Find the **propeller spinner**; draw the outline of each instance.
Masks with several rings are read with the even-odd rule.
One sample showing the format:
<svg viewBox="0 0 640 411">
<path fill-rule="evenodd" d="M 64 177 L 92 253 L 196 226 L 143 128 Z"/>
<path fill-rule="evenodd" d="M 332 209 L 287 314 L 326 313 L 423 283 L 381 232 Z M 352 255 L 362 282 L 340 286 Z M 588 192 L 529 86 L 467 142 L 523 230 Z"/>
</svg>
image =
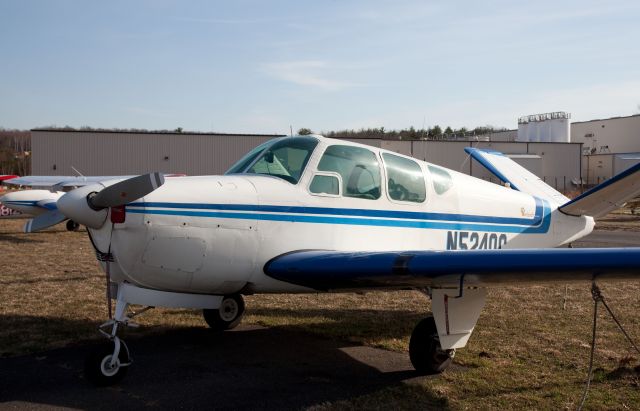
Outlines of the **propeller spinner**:
<svg viewBox="0 0 640 411">
<path fill-rule="evenodd" d="M 101 184 L 97 184 L 78 188 L 62 196 L 58 201 L 58 209 L 67 217 L 90 228 L 99 229 L 104 223 L 108 214 L 108 208 L 125 205 L 150 193 L 165 183 L 164 176 L 158 172 L 154 172 L 125 180 L 106 187 Z"/>
</svg>

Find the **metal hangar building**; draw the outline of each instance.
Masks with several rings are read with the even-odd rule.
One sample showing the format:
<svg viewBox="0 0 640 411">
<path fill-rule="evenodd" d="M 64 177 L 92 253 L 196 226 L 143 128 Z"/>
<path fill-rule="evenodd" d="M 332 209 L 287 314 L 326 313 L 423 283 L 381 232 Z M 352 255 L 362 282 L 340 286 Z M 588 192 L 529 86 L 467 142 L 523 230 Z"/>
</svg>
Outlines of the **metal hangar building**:
<svg viewBox="0 0 640 411">
<path fill-rule="evenodd" d="M 222 174 L 249 150 L 268 140 L 283 135 L 170 132 L 69 130 L 63 129 L 35 129 L 31 131 L 32 147 L 32 175 L 74 175 L 78 173 L 85 175 L 122 175 L 141 174 L 154 171 L 192 175 L 211 175 Z M 482 141 L 414 140 L 408 141 L 373 139 L 356 139 L 352 141 L 385 149 L 407 155 L 487 180 L 498 182 L 483 166 L 470 159 L 463 149 L 469 146 L 492 149 L 503 152 L 559 190 L 568 191 L 577 189 L 575 182 L 581 179 L 581 158 L 582 144 L 576 143 L 539 141 L 535 142 L 491 141 Z"/>
</svg>

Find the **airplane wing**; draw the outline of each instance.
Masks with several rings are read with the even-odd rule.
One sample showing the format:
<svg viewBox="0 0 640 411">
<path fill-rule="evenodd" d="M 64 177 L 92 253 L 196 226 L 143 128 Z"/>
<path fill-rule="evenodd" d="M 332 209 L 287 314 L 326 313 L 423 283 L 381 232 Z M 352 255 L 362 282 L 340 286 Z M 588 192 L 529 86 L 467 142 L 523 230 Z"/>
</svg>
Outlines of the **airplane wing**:
<svg viewBox="0 0 640 411">
<path fill-rule="evenodd" d="M 482 286 L 494 284 L 533 282 L 580 281 L 598 279 L 623 279 L 640 277 L 640 248 L 560 248 L 556 249 L 507 249 L 485 250 L 415 251 L 381 252 L 344 252 L 316 250 L 291 252 L 274 258 L 265 265 L 264 272 L 275 279 L 323 291 L 336 290 L 380 288 L 394 289 L 417 287 L 457 287 L 463 282 L 465 286 Z"/>
<path fill-rule="evenodd" d="M 23 228 L 25 233 L 30 233 L 40 231 L 60 223 L 68 219 L 62 213 L 56 209 L 53 209 L 37 216 L 27 221 Z"/>
<path fill-rule="evenodd" d="M 639 163 L 595 187 L 563 205 L 558 209 L 564 213 L 576 216 L 586 215 L 594 217 L 601 217 L 612 211 L 621 207 L 629 200 L 640 194 L 640 163 Z"/>
<path fill-rule="evenodd" d="M 509 184 L 511 188 L 542 198 L 548 199 L 558 204 L 563 204 L 570 200 L 559 192 L 554 189 L 537 176 L 529 171 L 501 152 L 490 150 L 467 147 L 465 150 L 470 156 L 481 164 L 503 182 Z"/>
<path fill-rule="evenodd" d="M 21 186 L 35 187 L 50 188 L 61 191 L 64 187 L 79 187 L 111 180 L 124 180 L 139 176 L 137 175 L 120 175 L 118 176 L 28 176 L 13 178 L 5 181 L 3 183 Z M 181 177 L 186 176 L 185 174 L 165 174 L 164 177 Z"/>
<path fill-rule="evenodd" d="M 78 187 L 114 179 L 127 179 L 136 176 L 91 176 L 87 177 L 81 176 L 25 176 L 4 181 L 8 184 L 33 187 Z"/>
</svg>

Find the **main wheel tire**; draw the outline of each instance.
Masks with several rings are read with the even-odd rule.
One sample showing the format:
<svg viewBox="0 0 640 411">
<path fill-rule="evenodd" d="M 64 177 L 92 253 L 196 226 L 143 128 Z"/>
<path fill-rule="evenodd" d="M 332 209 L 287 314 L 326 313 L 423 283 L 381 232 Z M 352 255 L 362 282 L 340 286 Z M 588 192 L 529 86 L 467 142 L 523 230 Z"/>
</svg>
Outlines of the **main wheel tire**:
<svg viewBox="0 0 640 411">
<path fill-rule="evenodd" d="M 420 321 L 416 326 L 413 331 L 410 339 L 409 350 L 410 359 L 415 369 L 422 374 L 435 374 L 443 372 L 452 362 L 453 357 L 455 350 L 443 350 L 441 347 L 434 318 L 430 316 Z"/>
<path fill-rule="evenodd" d="M 67 231 L 76 231 L 79 229 L 80 225 L 80 224 L 72 220 L 68 220 L 66 224 L 66 227 Z"/>
<path fill-rule="evenodd" d="M 123 344 L 119 353 L 118 358 L 114 367 L 110 367 L 110 364 L 114 349 L 112 344 L 107 344 L 99 347 L 93 351 L 85 358 L 84 371 L 85 378 L 96 386 L 110 386 L 122 380 L 128 371 L 129 366 L 122 366 L 121 364 L 129 363 L 130 359 L 126 348 Z"/>
<path fill-rule="evenodd" d="M 232 329 L 239 325 L 245 312 L 245 304 L 242 296 L 236 293 L 235 295 L 225 296 L 222 301 L 219 309 L 203 309 L 203 317 L 211 329 L 218 331 L 222 331 Z"/>
</svg>

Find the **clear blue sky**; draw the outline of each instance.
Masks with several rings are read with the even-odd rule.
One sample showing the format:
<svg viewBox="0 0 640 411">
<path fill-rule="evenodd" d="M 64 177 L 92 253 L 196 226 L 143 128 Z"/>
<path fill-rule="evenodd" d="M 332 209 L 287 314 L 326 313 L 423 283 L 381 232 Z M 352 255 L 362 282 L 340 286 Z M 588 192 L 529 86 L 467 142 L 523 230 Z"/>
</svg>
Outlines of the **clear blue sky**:
<svg viewBox="0 0 640 411">
<path fill-rule="evenodd" d="M 307 127 L 317 132 L 340 129 L 383 126 L 389 129 L 438 125 L 455 127 L 489 125 L 516 128 L 518 116 L 553 111 L 571 111 L 574 121 L 640 113 L 640 3 L 636 1 L 505 1 L 218 1 L 61 1 L 0 0 L 0 128 L 28 128 L 51 125 L 160 129 L 260 133 L 288 133 L 289 128 Z"/>
</svg>

